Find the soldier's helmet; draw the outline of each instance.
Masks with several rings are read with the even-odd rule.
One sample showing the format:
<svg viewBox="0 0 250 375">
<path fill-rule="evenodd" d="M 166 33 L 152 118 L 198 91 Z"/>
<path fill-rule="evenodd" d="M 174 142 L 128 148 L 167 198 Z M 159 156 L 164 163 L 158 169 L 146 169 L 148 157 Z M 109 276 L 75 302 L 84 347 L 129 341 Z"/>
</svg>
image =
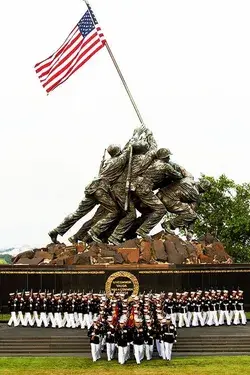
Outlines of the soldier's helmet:
<svg viewBox="0 0 250 375">
<path fill-rule="evenodd" d="M 198 185 L 198 188 L 200 192 L 204 192 L 210 189 L 211 185 L 210 181 L 207 179 L 203 177 L 204 178 L 200 178 L 197 185 Z"/>
<path fill-rule="evenodd" d="M 136 141 L 132 143 L 133 149 L 133 154 L 145 154 L 149 149 L 149 147 L 147 143 L 143 141 Z"/>
<path fill-rule="evenodd" d="M 121 153 L 121 148 L 120 146 L 115 144 L 112 144 L 108 146 L 107 151 L 110 155 L 112 157 L 119 156 Z"/>
<path fill-rule="evenodd" d="M 158 148 L 156 155 L 157 159 L 168 159 L 172 154 L 170 150 L 166 148 L 160 148 L 159 150 Z"/>
</svg>

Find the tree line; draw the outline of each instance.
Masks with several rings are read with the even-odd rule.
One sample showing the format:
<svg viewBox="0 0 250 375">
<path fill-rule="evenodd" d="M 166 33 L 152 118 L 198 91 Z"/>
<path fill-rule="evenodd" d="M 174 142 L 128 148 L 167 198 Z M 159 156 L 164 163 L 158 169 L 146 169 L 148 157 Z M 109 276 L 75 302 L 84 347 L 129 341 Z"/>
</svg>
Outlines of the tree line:
<svg viewBox="0 0 250 375">
<path fill-rule="evenodd" d="M 197 209 L 198 219 L 195 224 L 194 230 L 197 237 L 210 233 L 223 243 L 227 251 L 233 258 L 236 263 L 250 262 L 250 183 L 238 184 L 223 174 L 217 179 L 210 176 L 205 176 L 211 183 L 211 189 L 207 192 L 203 194 Z"/>
</svg>

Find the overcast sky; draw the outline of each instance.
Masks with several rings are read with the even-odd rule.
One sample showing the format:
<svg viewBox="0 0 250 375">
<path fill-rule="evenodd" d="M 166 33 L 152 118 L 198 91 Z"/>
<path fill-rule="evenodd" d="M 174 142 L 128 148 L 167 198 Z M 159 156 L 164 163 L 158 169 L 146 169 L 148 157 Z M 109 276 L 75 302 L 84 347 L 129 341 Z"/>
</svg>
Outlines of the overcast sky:
<svg viewBox="0 0 250 375">
<path fill-rule="evenodd" d="M 85 187 L 97 174 L 104 148 L 111 143 L 125 144 L 139 122 L 107 52 L 104 48 L 61 86 L 47 96 L 34 72 L 33 65 L 46 58 L 58 48 L 87 9 L 82 0 L 44 0 L 40 3 L 28 0 L 0 2 L 1 61 L 0 110 L 1 135 L 0 158 L 1 163 L 0 226 L 1 230 L 0 247 L 28 244 L 42 246 L 49 242 L 48 231 L 59 224 L 65 216 L 75 210 L 83 196 Z M 146 124 L 154 133 L 160 147 L 169 147 L 173 154 L 173 160 L 184 166 L 198 178 L 201 173 L 217 177 L 223 173 L 240 183 L 250 181 L 250 169 L 248 165 L 250 109 L 250 4 L 249 0 L 233 1 L 225 0 L 92 0 L 91 5 L 125 77 Z M 82 221 L 64 236 L 64 241 L 77 230 Z"/>
</svg>

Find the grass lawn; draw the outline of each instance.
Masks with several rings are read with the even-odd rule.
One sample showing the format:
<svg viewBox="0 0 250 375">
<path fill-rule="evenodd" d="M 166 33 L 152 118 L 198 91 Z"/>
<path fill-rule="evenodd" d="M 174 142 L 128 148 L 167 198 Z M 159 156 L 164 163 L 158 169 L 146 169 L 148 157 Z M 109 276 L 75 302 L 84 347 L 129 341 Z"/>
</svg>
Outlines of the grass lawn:
<svg viewBox="0 0 250 375">
<path fill-rule="evenodd" d="M 242 356 L 222 357 L 196 357 L 178 358 L 174 359 L 170 362 L 166 362 L 162 360 L 153 360 L 149 362 L 145 361 L 140 365 L 136 365 L 135 360 L 130 360 L 126 365 L 119 365 L 116 361 L 108 362 L 103 360 L 93 363 L 91 359 L 77 357 L 63 358 L 55 357 L 48 358 L 43 357 L 37 358 L 38 357 L 29 358 L 25 357 L 19 358 L 0 358 L 0 375 L 10 375 L 14 374 L 23 375 L 29 374 L 30 375 L 78 375 L 82 374 L 95 375 L 128 375 L 132 374 L 145 375 L 199 375 L 246 375 L 250 375 L 250 356 Z"/>
<path fill-rule="evenodd" d="M 5 322 L 6 321 L 7 323 L 10 318 L 10 314 L 0 314 L 0 321 Z"/>
</svg>

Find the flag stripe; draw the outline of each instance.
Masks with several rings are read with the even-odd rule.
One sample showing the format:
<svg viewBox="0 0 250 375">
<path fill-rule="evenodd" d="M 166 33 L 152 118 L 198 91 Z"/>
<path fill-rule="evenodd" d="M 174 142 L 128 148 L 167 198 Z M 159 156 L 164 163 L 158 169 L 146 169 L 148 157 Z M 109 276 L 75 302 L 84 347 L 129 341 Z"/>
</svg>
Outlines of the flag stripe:
<svg viewBox="0 0 250 375">
<path fill-rule="evenodd" d="M 44 86 L 45 87 L 52 81 L 55 79 L 58 79 L 58 77 L 74 64 L 76 60 L 79 55 L 81 48 L 81 46 L 72 57 L 69 61 L 66 61 L 66 64 L 60 67 L 60 65 L 57 70 L 58 71 L 55 71 L 53 75 L 48 79 Z M 62 78 L 61 76 L 60 80 Z M 67 72 L 66 73 L 67 75 Z"/>
<path fill-rule="evenodd" d="M 48 89 L 47 88 L 47 92 L 49 92 L 51 91 L 63 83 L 75 72 L 91 58 L 96 53 L 105 46 L 101 45 L 99 45 L 97 49 L 93 51 L 92 52 L 91 54 L 86 57 L 86 59 L 85 59 L 77 66 L 75 68 L 69 75 L 62 80 L 59 81 L 52 86 Z"/>
<path fill-rule="evenodd" d="M 79 61 L 79 62 L 78 66 L 77 63 L 75 67 L 70 74 L 66 79 L 67 79 L 83 65 L 96 53 L 105 46 L 101 44 L 102 45 L 100 45 L 86 57 L 83 61 Z M 65 81 L 64 79 L 63 83 Z"/>
<path fill-rule="evenodd" d="M 58 57 L 58 56 L 63 49 L 64 47 L 72 37 L 77 30 L 78 32 L 78 28 L 76 25 L 76 28 L 75 26 L 69 35 L 65 40 L 58 50 L 46 59 L 44 59 L 44 60 L 40 62 L 35 65 L 35 68 L 39 66 L 39 65 L 44 63 L 45 61 L 49 61 L 57 57 Z"/>
<path fill-rule="evenodd" d="M 58 84 L 65 82 L 68 78 L 86 62 L 97 52 L 102 48 L 103 48 L 103 44 L 99 44 L 94 50 L 92 50 L 94 46 L 95 47 L 98 42 L 99 41 L 95 41 L 88 49 L 88 51 L 86 51 L 83 53 L 81 55 L 77 60 L 65 74 L 58 79 L 57 78 L 56 86 L 58 86 Z M 48 84 L 44 85 L 44 86 L 48 92 L 52 91 L 52 89 L 53 85 L 49 87 L 46 87 L 47 85 Z M 83 61 L 82 59 L 87 55 L 87 56 Z M 92 51 L 88 54 L 88 53 L 91 49 Z"/>
<path fill-rule="evenodd" d="M 48 69 L 42 72 L 39 76 L 40 79 L 46 75 L 48 76 L 46 78 L 59 66 L 61 65 L 68 59 L 73 55 L 73 53 L 77 51 L 81 45 L 83 40 L 81 34 L 79 33 L 76 40 L 75 38 L 74 41 L 72 41 L 71 45 L 68 46 L 65 52 L 68 52 L 68 53 L 61 56 L 61 59 L 60 59 L 53 65 Z M 70 47 L 73 47 L 71 50 Z M 77 40 L 77 44 L 75 43 Z M 68 51 L 69 49 L 69 52 Z M 62 57 L 63 56 L 65 57 Z"/>
<path fill-rule="evenodd" d="M 81 49 L 85 48 L 85 46 L 89 43 L 97 36 L 96 31 L 95 33 L 91 35 L 88 39 L 83 39 L 81 34 L 80 33 L 81 38 L 77 45 L 73 47 L 71 51 L 59 61 L 57 65 L 50 71 L 53 72 L 58 68 L 65 62 L 73 56 L 73 58 L 74 58 L 73 54 L 75 53 L 77 54 Z"/>
<path fill-rule="evenodd" d="M 60 58 L 67 49 L 67 48 L 71 46 L 71 43 L 76 41 L 79 36 L 81 36 L 81 32 L 80 34 L 79 30 L 76 30 L 74 34 L 73 36 L 72 34 L 72 40 L 68 42 L 68 44 L 64 46 L 64 47 L 57 51 L 57 52 L 52 58 L 48 60 L 49 65 L 55 64 Z M 47 63 L 46 66 L 42 65 L 41 67 L 37 69 L 40 73 L 45 67 L 46 69 Z M 37 72 L 38 74 L 38 71 Z"/>
<path fill-rule="evenodd" d="M 81 44 L 74 55 L 73 55 L 69 61 L 66 60 L 64 61 L 66 64 L 62 66 L 59 65 L 55 68 L 57 68 L 52 77 L 48 78 L 48 83 L 51 82 L 52 79 L 56 78 L 66 69 L 72 65 L 79 55 L 79 54 L 82 49 L 86 50 L 86 52 L 88 52 L 88 44 L 89 46 L 88 40 L 86 43 L 82 38 Z M 98 41 L 98 39 L 97 38 L 94 42 Z M 93 38 L 91 36 L 91 42 Z M 86 49 L 83 48 L 87 47 Z M 91 44 L 90 46 L 92 46 Z"/>
<path fill-rule="evenodd" d="M 52 63 L 50 65 L 49 70 L 47 67 L 45 70 L 41 71 L 41 74 L 39 76 L 40 80 L 43 81 L 44 81 L 44 79 L 48 78 L 49 75 L 52 70 L 53 69 L 57 67 L 60 62 L 60 58 L 58 58 Z M 81 34 L 79 32 L 79 42 L 77 39 L 75 42 L 67 51 L 69 52 L 74 49 L 74 47 L 81 44 L 82 40 L 83 39 Z M 42 73 L 45 72 L 46 72 L 47 76 L 44 78 L 43 79 Z M 62 55 L 61 58 L 62 59 L 64 55 Z"/>
</svg>

